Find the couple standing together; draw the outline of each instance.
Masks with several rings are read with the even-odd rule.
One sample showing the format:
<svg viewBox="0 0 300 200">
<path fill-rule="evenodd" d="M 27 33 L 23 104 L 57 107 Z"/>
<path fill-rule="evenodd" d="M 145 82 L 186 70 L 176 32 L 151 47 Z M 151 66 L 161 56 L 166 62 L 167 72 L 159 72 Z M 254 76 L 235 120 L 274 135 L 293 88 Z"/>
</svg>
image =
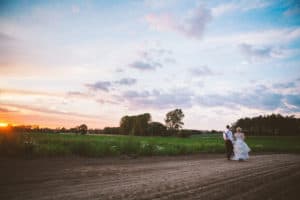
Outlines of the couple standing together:
<svg viewBox="0 0 300 200">
<path fill-rule="evenodd" d="M 223 136 L 225 143 L 227 155 L 227 159 L 230 160 L 236 160 L 240 161 L 247 160 L 249 157 L 248 153 L 250 152 L 250 148 L 248 146 L 244 141 L 245 138 L 244 133 L 241 132 L 241 128 L 240 127 L 236 128 L 236 132 L 233 137 L 233 135 L 231 131 L 229 126 L 227 124 L 226 129 L 223 134 Z"/>
</svg>

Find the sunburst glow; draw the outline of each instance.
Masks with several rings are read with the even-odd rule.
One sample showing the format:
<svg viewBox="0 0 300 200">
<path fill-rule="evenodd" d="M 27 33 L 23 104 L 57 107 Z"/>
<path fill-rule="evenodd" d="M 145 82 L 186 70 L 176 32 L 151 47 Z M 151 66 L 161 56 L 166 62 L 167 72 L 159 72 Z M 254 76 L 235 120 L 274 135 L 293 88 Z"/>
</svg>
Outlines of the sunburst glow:
<svg viewBox="0 0 300 200">
<path fill-rule="evenodd" d="M 0 123 L 0 127 L 7 127 L 9 125 L 7 123 L 1 122 Z"/>
</svg>

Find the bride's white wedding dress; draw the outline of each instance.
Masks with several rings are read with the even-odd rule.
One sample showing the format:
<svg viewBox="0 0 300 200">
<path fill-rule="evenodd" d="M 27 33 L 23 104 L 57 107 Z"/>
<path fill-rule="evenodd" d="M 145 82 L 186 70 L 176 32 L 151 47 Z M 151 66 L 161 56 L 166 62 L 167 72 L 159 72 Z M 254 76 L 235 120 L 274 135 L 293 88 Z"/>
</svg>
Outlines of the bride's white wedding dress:
<svg viewBox="0 0 300 200">
<path fill-rule="evenodd" d="M 248 152 L 249 153 L 251 149 L 248 146 L 244 141 L 244 134 L 242 133 L 235 133 L 234 136 L 235 136 L 235 140 L 233 145 L 234 151 L 234 155 L 232 159 L 233 160 L 246 160 L 250 157 L 249 156 Z"/>
</svg>

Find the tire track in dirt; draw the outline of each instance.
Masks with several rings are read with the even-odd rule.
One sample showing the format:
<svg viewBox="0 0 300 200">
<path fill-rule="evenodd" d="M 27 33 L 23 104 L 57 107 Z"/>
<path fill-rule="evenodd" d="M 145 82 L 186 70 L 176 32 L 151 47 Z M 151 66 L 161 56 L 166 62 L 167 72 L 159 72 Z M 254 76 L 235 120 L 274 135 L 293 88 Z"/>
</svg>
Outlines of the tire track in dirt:
<svg viewBox="0 0 300 200">
<path fill-rule="evenodd" d="M 258 170 L 261 172 L 257 173 L 249 171 L 245 173 L 250 173 L 249 175 L 245 175 L 241 177 L 240 174 L 232 175 L 228 177 L 229 179 L 225 178 L 225 180 L 219 179 L 217 179 L 213 181 L 207 181 L 210 183 L 199 183 L 187 185 L 182 185 L 179 187 L 171 190 L 155 193 L 155 192 L 150 194 L 153 196 L 150 196 L 142 198 L 139 197 L 139 199 L 155 199 L 155 197 L 158 197 L 158 199 L 179 199 L 183 198 L 188 199 L 189 196 L 196 196 L 194 195 L 200 192 L 203 194 L 203 191 L 210 191 L 208 192 L 210 193 L 206 192 L 205 200 L 208 196 L 212 196 L 213 193 L 218 192 L 219 188 L 224 188 L 224 187 L 232 185 L 232 183 L 243 180 L 253 177 L 258 176 L 266 176 L 270 174 L 273 175 L 273 172 L 267 171 L 269 170 L 266 171 L 267 168 L 263 167 L 264 168 L 257 168 L 254 170 Z M 281 167 L 277 167 L 276 171 L 277 173 L 277 170 L 282 170 L 287 169 L 285 165 Z M 265 171 L 260 171 L 263 170 Z"/>
<path fill-rule="evenodd" d="M 185 191 L 186 193 L 186 188 L 194 188 L 192 187 L 198 188 L 198 185 L 194 186 L 193 185 L 187 186 L 185 186 L 181 184 L 180 184 L 173 185 L 176 187 L 170 187 L 174 189 L 172 190 L 170 190 L 170 189 L 166 191 L 156 194 L 156 193 L 152 191 L 150 192 L 149 190 L 145 192 L 149 192 L 153 195 L 148 198 L 151 199 L 152 199 L 157 196 L 159 196 L 160 197 L 168 194 L 169 193 L 173 194 L 179 191 L 177 190 L 181 190 L 182 187 L 183 189 L 182 188 L 183 191 L 181 192 L 185 194 L 184 196 L 186 197 L 186 196 Z M 138 199 L 141 199 L 141 196 L 136 194 L 133 195 L 138 196 Z M 187 177 L 185 176 L 186 179 L 188 179 L 192 177 Z M 159 190 L 159 188 L 156 189 L 158 190 L 152 189 L 155 191 Z M 262 169 L 256 168 L 256 170 L 260 170 Z M 188 190 L 189 193 L 191 193 L 191 190 Z M 130 196 L 128 197 L 132 198 L 134 197 Z M 215 177 L 210 177 L 211 179 Z M 165 194 L 163 195 L 158 195 L 160 194 Z M 145 197 L 146 200 L 148 197 Z M 248 171 L 243 171 L 246 172 Z M 219 181 L 218 179 L 217 181 Z M 277 168 L 278 170 L 278 167 Z M 194 177 L 195 179 L 195 176 Z"/>
<path fill-rule="evenodd" d="M 8 160 L 4 166 L 0 165 L 0 177 L 0 199 L 118 199 L 185 199 L 189 200 L 196 199 L 254 199 L 258 196 L 268 200 L 269 196 L 274 199 L 289 195 L 289 199 L 293 199 L 293 195 L 299 191 L 300 169 L 300 155 L 262 155 L 252 156 L 249 162 L 241 162 L 227 161 L 218 155 L 210 155 L 205 158 L 198 156 L 175 157 L 169 158 L 162 157 L 156 158 L 141 158 L 130 160 L 120 160 L 116 159 L 110 160 L 100 159 L 86 160 L 82 158 L 70 158 L 62 161 L 50 160 L 44 160 L 40 167 L 39 160 L 27 161 L 12 161 Z M 23 170 L 21 174 L 14 165 L 18 166 Z M 15 176 L 11 176 L 13 171 L 17 172 Z M 9 172 L 5 175 L 5 169 Z M 283 183 L 288 187 L 282 187 Z"/>
</svg>

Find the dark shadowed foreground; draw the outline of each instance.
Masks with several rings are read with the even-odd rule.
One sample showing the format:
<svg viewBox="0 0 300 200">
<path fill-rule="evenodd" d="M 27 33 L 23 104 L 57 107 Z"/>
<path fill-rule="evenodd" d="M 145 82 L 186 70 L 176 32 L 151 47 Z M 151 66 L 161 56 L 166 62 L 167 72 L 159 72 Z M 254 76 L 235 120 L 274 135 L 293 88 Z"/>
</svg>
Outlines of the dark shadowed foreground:
<svg viewBox="0 0 300 200">
<path fill-rule="evenodd" d="M 165 157 L 139 158 L 135 159 L 123 158 L 88 159 L 84 158 L 59 158 L 26 160 L 18 159 L 0 159 L 0 199 L 34 199 L 38 200 L 47 199 L 163 199 L 296 199 L 300 191 L 300 155 L 282 155 L 260 155 L 252 156 L 248 162 L 237 162 L 224 160 L 223 155 L 208 155 Z"/>
</svg>

